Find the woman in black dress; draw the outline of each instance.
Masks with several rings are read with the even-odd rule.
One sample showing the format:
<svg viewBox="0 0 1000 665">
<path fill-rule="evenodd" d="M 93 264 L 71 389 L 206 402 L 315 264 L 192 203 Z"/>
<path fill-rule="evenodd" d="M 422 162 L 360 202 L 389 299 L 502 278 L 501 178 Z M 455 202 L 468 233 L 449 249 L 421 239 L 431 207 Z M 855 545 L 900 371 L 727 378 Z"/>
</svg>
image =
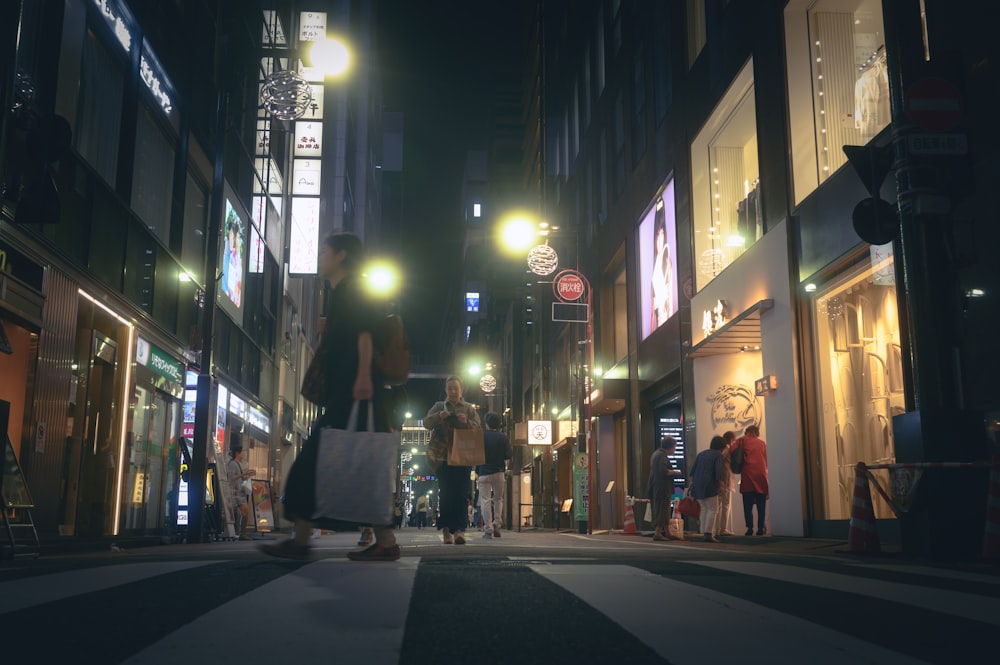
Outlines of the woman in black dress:
<svg viewBox="0 0 1000 665">
<path fill-rule="evenodd" d="M 313 528 L 317 526 L 334 530 L 353 530 L 362 525 L 340 521 L 314 518 L 316 470 L 320 432 L 325 426 L 345 430 L 353 402 L 361 401 L 358 422 L 367 422 L 367 408 L 372 408 L 375 432 L 391 432 L 387 407 L 388 392 L 373 361 L 374 349 L 373 337 L 382 317 L 360 288 L 359 275 L 363 254 L 362 242 L 352 233 L 338 233 L 325 238 L 319 257 L 319 272 L 330 285 L 326 321 L 321 323 L 324 375 L 323 412 L 312 428 L 311 434 L 289 472 L 283 504 L 286 518 L 295 521 L 294 537 L 261 548 L 265 553 L 286 558 L 303 559 L 308 557 L 309 541 Z M 391 524 L 373 526 L 375 543 L 364 550 L 347 553 L 352 560 L 396 560 L 400 555 Z"/>
</svg>

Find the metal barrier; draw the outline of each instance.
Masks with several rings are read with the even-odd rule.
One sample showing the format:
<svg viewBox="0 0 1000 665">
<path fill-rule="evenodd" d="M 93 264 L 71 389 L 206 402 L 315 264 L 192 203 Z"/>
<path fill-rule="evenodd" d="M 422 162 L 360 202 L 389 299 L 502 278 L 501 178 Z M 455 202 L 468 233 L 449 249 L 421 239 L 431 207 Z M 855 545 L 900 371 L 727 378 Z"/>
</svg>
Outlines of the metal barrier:
<svg viewBox="0 0 1000 665">
<path fill-rule="evenodd" d="M 991 464 L 988 460 L 979 462 L 944 462 L 898 463 L 865 465 L 866 475 L 869 481 L 893 512 L 897 518 L 908 511 L 912 505 L 917 487 L 925 469 L 934 468 L 990 468 Z M 871 473 L 871 469 L 885 469 L 889 471 L 891 483 L 891 497 L 882 487 L 877 478 Z"/>
</svg>

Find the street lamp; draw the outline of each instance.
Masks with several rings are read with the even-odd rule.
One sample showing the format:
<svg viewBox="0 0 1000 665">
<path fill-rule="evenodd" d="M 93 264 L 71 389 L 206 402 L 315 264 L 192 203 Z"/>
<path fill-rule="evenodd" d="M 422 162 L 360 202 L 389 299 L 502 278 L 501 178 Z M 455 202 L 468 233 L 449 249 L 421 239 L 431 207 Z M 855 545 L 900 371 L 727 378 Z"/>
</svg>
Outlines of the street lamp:
<svg viewBox="0 0 1000 665">
<path fill-rule="evenodd" d="M 399 269 L 392 263 L 382 260 L 376 260 L 368 264 L 363 270 L 365 288 L 371 294 L 378 297 L 386 298 L 396 294 L 401 282 Z"/>
<path fill-rule="evenodd" d="M 315 41 L 310 51 L 311 60 L 314 67 L 323 72 L 325 76 L 339 76 L 347 71 L 351 63 L 351 55 L 345 44 L 336 38 L 328 38 Z"/>
</svg>

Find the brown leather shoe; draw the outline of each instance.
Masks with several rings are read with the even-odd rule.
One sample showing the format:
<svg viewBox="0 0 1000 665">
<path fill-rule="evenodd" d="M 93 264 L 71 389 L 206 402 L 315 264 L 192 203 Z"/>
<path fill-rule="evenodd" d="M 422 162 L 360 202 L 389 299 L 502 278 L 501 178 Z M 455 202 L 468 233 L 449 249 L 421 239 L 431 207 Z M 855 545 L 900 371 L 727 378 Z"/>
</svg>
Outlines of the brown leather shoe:
<svg viewBox="0 0 1000 665">
<path fill-rule="evenodd" d="M 464 535 L 464 531 L 460 531 L 455 534 L 454 539 L 454 544 L 459 545 L 467 544 Z"/>
</svg>

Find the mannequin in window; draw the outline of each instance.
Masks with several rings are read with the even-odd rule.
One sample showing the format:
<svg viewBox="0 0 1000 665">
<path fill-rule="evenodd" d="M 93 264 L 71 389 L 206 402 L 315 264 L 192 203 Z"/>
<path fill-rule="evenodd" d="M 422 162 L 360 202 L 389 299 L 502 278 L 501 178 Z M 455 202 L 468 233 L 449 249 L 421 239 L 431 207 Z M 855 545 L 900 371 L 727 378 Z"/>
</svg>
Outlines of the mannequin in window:
<svg viewBox="0 0 1000 665">
<path fill-rule="evenodd" d="M 654 235 L 655 255 L 651 277 L 651 293 L 652 305 L 651 310 L 650 331 L 654 330 L 664 323 L 674 312 L 674 306 L 672 290 L 672 266 L 669 249 L 666 237 L 666 224 L 663 204 L 661 199 L 657 206 L 654 218 Z"/>
</svg>

